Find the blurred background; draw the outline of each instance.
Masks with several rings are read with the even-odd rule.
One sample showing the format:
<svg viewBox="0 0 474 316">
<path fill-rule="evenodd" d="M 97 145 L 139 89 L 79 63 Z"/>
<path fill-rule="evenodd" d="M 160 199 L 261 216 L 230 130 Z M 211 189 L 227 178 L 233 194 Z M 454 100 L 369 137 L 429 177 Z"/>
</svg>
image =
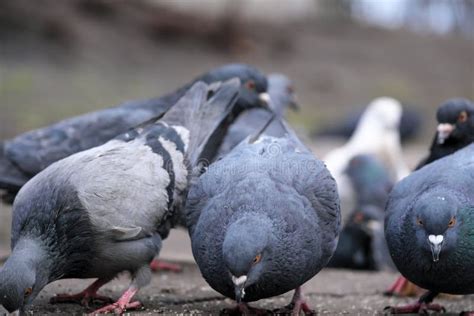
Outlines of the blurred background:
<svg viewBox="0 0 474 316">
<path fill-rule="evenodd" d="M 443 101 L 456 95 L 474 99 L 474 0 L 246 0 L 237 1 L 229 0 L 66 0 L 1 0 L 0 7 L 0 139 L 6 139 L 24 131 L 46 125 L 63 118 L 118 104 L 126 100 L 151 98 L 169 92 L 209 69 L 229 62 L 242 62 L 254 65 L 266 72 L 281 72 L 293 79 L 301 108 L 298 113 L 291 113 L 289 120 L 301 134 L 313 140 L 313 148 L 318 157 L 325 152 L 323 142 L 315 141 L 313 136 L 361 109 L 375 97 L 385 95 L 398 98 L 418 115 L 413 124 L 416 131 L 408 148 L 416 148 L 411 166 L 425 154 L 434 132 L 436 107 Z M 0 245 L 7 246 L 9 221 L 4 211 L 0 213 Z"/>
</svg>

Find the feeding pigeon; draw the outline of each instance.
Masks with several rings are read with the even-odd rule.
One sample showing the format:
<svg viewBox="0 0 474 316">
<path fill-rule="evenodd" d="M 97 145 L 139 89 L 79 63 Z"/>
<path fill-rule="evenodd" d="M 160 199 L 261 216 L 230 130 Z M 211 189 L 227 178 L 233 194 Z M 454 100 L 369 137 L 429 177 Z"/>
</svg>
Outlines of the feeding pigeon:
<svg viewBox="0 0 474 316">
<path fill-rule="evenodd" d="M 454 98 L 447 101 L 440 105 L 437 111 L 437 116 L 438 126 L 430 150 L 430 155 L 421 161 L 415 169 L 419 169 L 428 164 L 436 160 L 444 157 L 455 152 L 460 149 L 474 142 L 474 105 L 470 100 L 459 98 Z M 401 276 L 394 283 L 385 293 L 387 295 L 407 296 L 418 295 L 422 290 Z"/>
<path fill-rule="evenodd" d="M 325 165 L 300 143 L 292 132 L 283 137 L 262 136 L 253 143 L 246 139 L 220 160 L 212 164 L 191 186 L 186 205 L 187 222 L 192 243 L 193 255 L 204 278 L 214 290 L 238 302 L 237 310 L 244 313 L 258 312 L 246 303 L 296 290 L 292 302 L 288 307 L 297 315 L 302 309 L 305 313 L 311 312 L 302 295 L 301 286 L 315 275 L 327 264 L 335 249 L 340 226 L 340 211 L 336 185 Z"/>
<path fill-rule="evenodd" d="M 373 155 L 356 155 L 349 163 L 346 172 L 354 188 L 356 197 L 356 206 L 348 218 L 341 232 L 338 244 L 336 251 L 328 265 L 330 267 L 369 270 L 393 269 L 394 267 L 389 255 L 383 231 L 384 211 L 385 205 L 390 191 L 393 186 L 387 171 L 383 165 Z"/>
<path fill-rule="evenodd" d="M 345 217 L 344 210 L 348 209 L 347 205 L 350 205 L 353 198 L 353 189 L 347 176 L 344 172 L 347 167 L 349 161 L 355 156 L 359 154 L 370 154 L 374 155 L 384 164 L 393 180 L 401 179 L 408 174 L 408 170 L 403 160 L 398 129 L 402 109 L 400 103 L 396 100 L 391 98 L 383 97 L 371 102 L 365 111 L 358 125 L 356 130 L 348 142 L 343 146 L 334 150 L 327 154 L 323 160 L 334 177 L 337 183 L 342 205 L 343 217 Z"/>
<path fill-rule="evenodd" d="M 443 307 L 431 303 L 438 293 L 463 294 L 474 294 L 474 147 L 474 143 L 455 153 L 425 166 L 398 183 L 392 191 L 386 208 L 385 233 L 391 256 L 398 269 L 407 279 L 428 291 L 417 303 L 404 307 L 392 307 L 388 310 L 394 313 L 409 313 L 426 312 L 430 310 L 440 311 Z"/>
<path fill-rule="evenodd" d="M 251 109 L 243 113 L 232 125 L 229 129 L 227 134 L 220 148 L 218 156 L 222 156 L 231 151 L 237 145 L 248 136 L 257 132 L 264 124 L 270 120 L 274 114 L 275 118 L 265 130 L 265 135 L 277 136 L 282 134 L 282 127 L 277 120 L 285 118 L 287 107 L 295 110 L 299 109 L 291 80 L 284 75 L 275 73 L 267 76 L 268 82 L 269 106 L 272 110 L 273 114 L 266 110 L 258 108 Z"/>
<path fill-rule="evenodd" d="M 425 165 L 450 154 L 474 142 L 474 104 L 469 100 L 460 98 L 448 100 L 438 107 L 437 118 L 438 124 L 437 131 L 432 143 L 429 156 L 422 161 L 420 163 L 416 168 L 419 169 Z"/>
<path fill-rule="evenodd" d="M 160 251 L 162 239 L 166 238 L 174 220 L 178 216 L 187 191 L 189 168 L 196 166 L 201 159 L 213 159 L 206 155 L 216 151 L 217 138 L 222 138 L 234 110 L 240 87 L 238 78 L 225 83 L 208 86 L 201 82 L 194 84 L 178 102 L 159 121 L 137 127 L 98 147 L 77 153 L 54 163 L 34 177 L 20 190 L 13 206 L 12 243 L 12 253 L 0 272 L 0 303 L 10 312 L 20 309 L 31 303 L 45 285 L 58 279 L 71 278 L 99 278 L 93 284 L 77 295 L 63 295 L 53 298 L 55 302 L 79 301 L 86 305 L 92 300 L 105 298 L 97 294 L 98 289 L 123 271 L 130 271 L 133 282 L 116 303 L 104 307 L 95 312 L 122 312 L 126 309 L 136 308 L 142 304 L 132 299 L 136 292 L 150 281 L 150 262 Z"/>
<path fill-rule="evenodd" d="M 54 162 L 77 152 L 100 145 L 133 127 L 150 119 L 157 118 L 164 113 L 181 98 L 191 85 L 199 80 L 208 83 L 227 80 L 237 76 L 242 83 L 237 109 L 255 107 L 261 102 L 268 101 L 266 77 L 255 68 L 244 64 L 230 64 L 215 69 L 197 78 L 176 91 L 159 98 L 137 101 L 129 101 L 115 107 L 109 108 L 67 119 L 46 127 L 24 133 L 12 139 L 0 143 L 0 188 L 8 192 L 4 200 L 11 203 L 18 190 L 33 176 Z"/>
</svg>

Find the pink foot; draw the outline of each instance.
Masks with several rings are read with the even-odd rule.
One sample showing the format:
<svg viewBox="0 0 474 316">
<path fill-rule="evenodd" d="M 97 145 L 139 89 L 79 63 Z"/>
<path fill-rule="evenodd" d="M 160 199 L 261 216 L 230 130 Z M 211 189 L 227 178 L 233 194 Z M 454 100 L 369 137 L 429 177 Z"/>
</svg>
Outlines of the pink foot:
<svg viewBox="0 0 474 316">
<path fill-rule="evenodd" d="M 158 260 L 153 260 L 150 264 L 150 266 L 151 270 L 155 272 L 160 271 L 169 271 L 177 273 L 182 272 L 182 268 L 180 265 L 171 263 L 169 262 Z"/>
<path fill-rule="evenodd" d="M 118 302 L 108 305 L 97 310 L 89 314 L 90 316 L 100 314 L 107 313 L 111 313 L 111 312 L 117 315 L 121 315 L 124 311 L 129 310 L 135 310 L 140 308 L 144 305 L 139 301 L 135 301 L 130 303 L 122 304 Z"/>
<path fill-rule="evenodd" d="M 459 315 L 462 316 L 474 316 L 474 311 L 466 311 L 464 312 L 463 312 Z"/>
<path fill-rule="evenodd" d="M 389 296 L 405 297 L 412 296 L 417 296 L 422 294 L 423 290 L 414 284 L 412 283 L 402 276 L 400 276 L 395 282 L 388 290 L 384 292 L 384 295 Z"/>
<path fill-rule="evenodd" d="M 131 302 L 131 300 L 138 291 L 138 289 L 131 287 L 125 291 L 118 301 L 114 303 L 101 308 L 97 310 L 89 315 L 95 315 L 99 314 L 112 312 L 116 314 L 122 314 L 124 311 L 129 310 L 137 309 L 143 306 L 141 302 L 137 301 Z"/>
<path fill-rule="evenodd" d="M 82 292 L 75 294 L 59 294 L 49 300 L 51 304 L 64 303 L 77 303 L 88 308 L 92 303 L 97 302 L 104 304 L 112 303 L 113 301 L 111 298 L 97 294 L 97 292 L 104 284 L 108 282 L 108 280 L 98 279 Z"/>
<path fill-rule="evenodd" d="M 392 307 L 388 306 L 383 310 L 392 314 L 414 314 L 412 313 L 428 314 L 428 311 L 443 312 L 445 312 L 445 308 L 442 305 L 429 303 L 423 303 L 417 302 L 417 303 L 404 306 L 396 307 Z"/>
<path fill-rule="evenodd" d="M 228 309 L 225 309 L 219 314 L 224 315 L 232 315 L 230 316 L 239 315 L 268 315 L 270 311 L 263 309 L 259 309 L 250 307 L 247 303 L 238 303 L 236 307 Z"/>
</svg>

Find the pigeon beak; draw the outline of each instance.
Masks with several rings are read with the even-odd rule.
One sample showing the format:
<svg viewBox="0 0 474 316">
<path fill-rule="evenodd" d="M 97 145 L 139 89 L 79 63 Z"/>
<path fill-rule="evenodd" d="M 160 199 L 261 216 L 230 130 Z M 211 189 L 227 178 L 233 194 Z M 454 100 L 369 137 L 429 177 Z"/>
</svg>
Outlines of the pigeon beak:
<svg viewBox="0 0 474 316">
<path fill-rule="evenodd" d="M 245 284 L 247 280 L 247 276 L 245 275 L 238 277 L 232 276 L 232 282 L 234 283 L 235 295 L 235 300 L 238 302 L 236 303 L 241 303 L 241 302 L 245 295 Z"/>
<path fill-rule="evenodd" d="M 444 238 L 443 235 L 429 235 L 428 237 L 428 241 L 430 245 L 431 250 L 433 259 L 433 262 L 438 262 L 439 260 L 439 256 L 442 246 Z"/>
<path fill-rule="evenodd" d="M 265 93 L 260 93 L 258 96 L 259 102 L 260 100 L 261 105 L 267 108 L 269 108 L 270 107 L 271 99 L 270 95 L 268 93 L 264 92 Z"/>
<path fill-rule="evenodd" d="M 455 128 L 455 126 L 451 124 L 447 123 L 442 123 L 444 124 L 439 124 L 437 127 L 437 140 L 438 144 L 444 144 L 445 141 L 450 135 Z"/>
</svg>

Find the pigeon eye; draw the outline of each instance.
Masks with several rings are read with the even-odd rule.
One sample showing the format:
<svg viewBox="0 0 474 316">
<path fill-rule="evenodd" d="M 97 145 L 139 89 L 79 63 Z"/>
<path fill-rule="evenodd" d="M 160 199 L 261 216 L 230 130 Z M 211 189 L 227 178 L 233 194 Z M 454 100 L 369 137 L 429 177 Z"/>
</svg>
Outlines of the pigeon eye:
<svg viewBox="0 0 474 316">
<path fill-rule="evenodd" d="M 261 254 L 259 254 L 253 259 L 252 264 L 254 265 L 260 262 L 261 258 Z"/>
<path fill-rule="evenodd" d="M 450 228 L 454 227 L 454 226 L 456 223 L 456 218 L 454 217 L 452 218 L 451 219 L 448 224 L 449 229 Z"/>
<path fill-rule="evenodd" d="M 468 115 L 466 111 L 462 111 L 459 115 L 458 117 L 458 121 L 462 123 L 466 122 L 468 117 Z"/>
<path fill-rule="evenodd" d="M 288 86 L 287 89 L 287 93 L 292 94 L 294 93 L 294 89 L 293 86 Z"/>
<path fill-rule="evenodd" d="M 421 219 L 417 219 L 417 223 L 416 221 L 417 225 L 422 226 L 423 226 L 423 221 Z"/>
<path fill-rule="evenodd" d="M 246 82 L 246 87 L 250 90 L 254 90 L 256 89 L 256 85 L 254 81 L 252 80 L 250 80 Z"/>
<path fill-rule="evenodd" d="M 31 287 L 27 287 L 29 288 L 26 288 L 24 292 L 24 296 L 25 298 L 29 296 L 29 294 L 30 296 L 32 292 L 32 288 Z"/>
</svg>

